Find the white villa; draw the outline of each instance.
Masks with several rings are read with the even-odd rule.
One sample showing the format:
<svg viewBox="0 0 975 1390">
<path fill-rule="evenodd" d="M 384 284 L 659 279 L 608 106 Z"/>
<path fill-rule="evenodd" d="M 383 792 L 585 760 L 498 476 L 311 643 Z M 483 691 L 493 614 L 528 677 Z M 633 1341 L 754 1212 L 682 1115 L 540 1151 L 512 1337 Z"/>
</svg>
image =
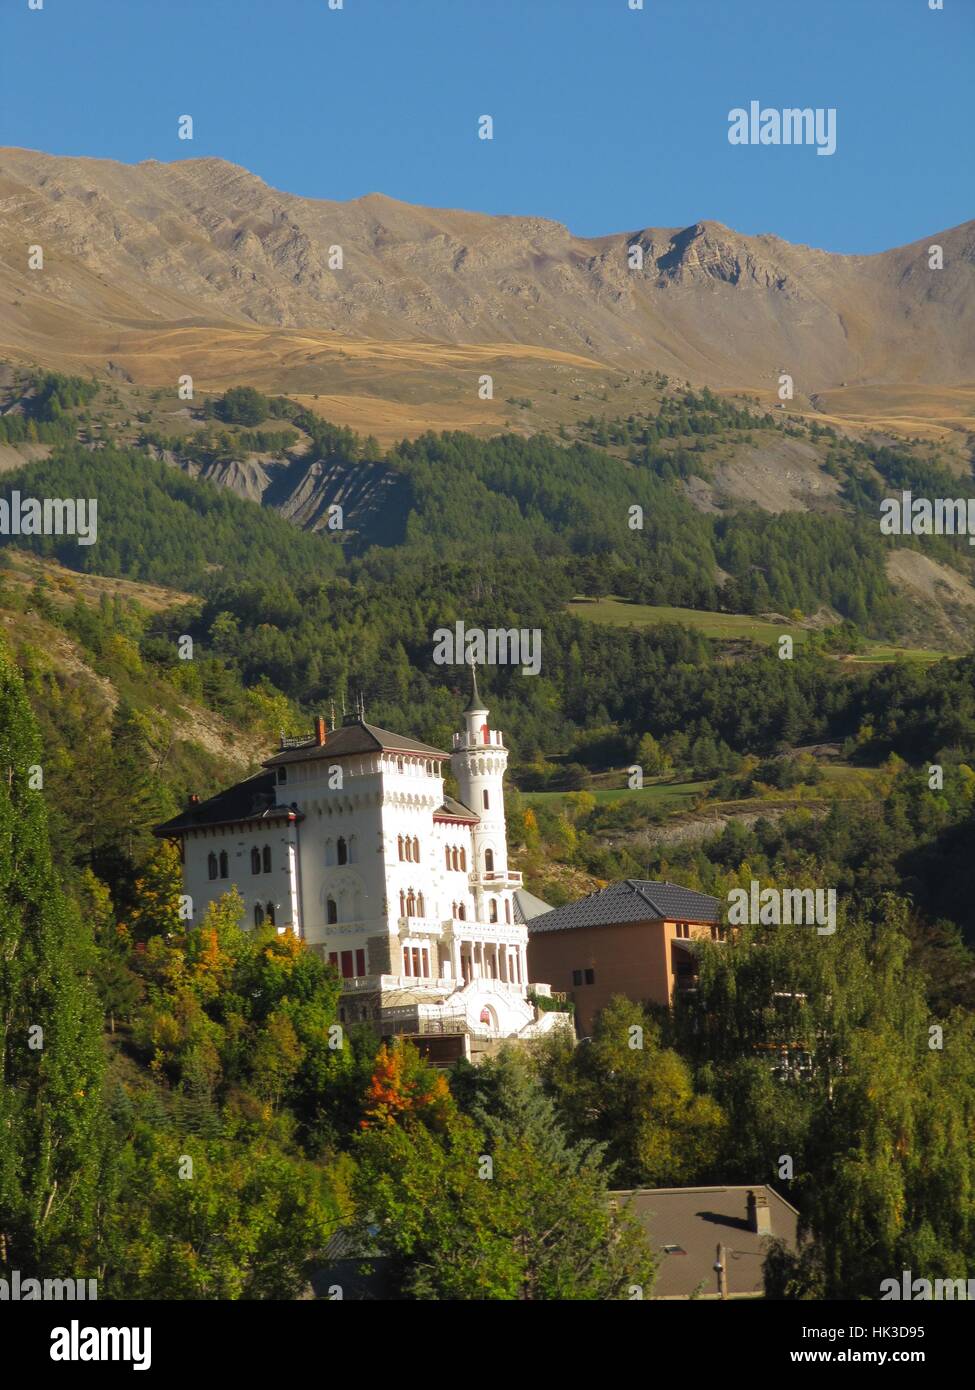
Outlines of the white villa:
<svg viewBox="0 0 975 1390">
<path fill-rule="evenodd" d="M 501 733 L 490 728 L 475 677 L 462 732 L 454 733 L 452 754 L 370 725 L 360 712 L 329 731 L 320 717 L 310 739 L 286 739 L 262 772 L 203 802 L 194 797 L 180 815 L 156 828 L 156 835 L 179 842 L 193 922 L 201 922 L 209 904 L 235 885 L 245 901 L 248 922 L 292 930 L 335 967 L 343 981 L 342 1019 L 373 1022 L 385 1033 L 467 1032 L 484 1038 L 529 1037 L 570 1022 L 566 1013 L 539 1010 L 529 999 L 526 919 L 543 905 L 522 890 L 520 874 L 509 869 L 502 784 L 508 758 Z M 458 783 L 460 802 L 444 794 L 442 768 L 448 760 Z M 535 996 L 550 994 L 548 985 L 532 984 Z"/>
</svg>

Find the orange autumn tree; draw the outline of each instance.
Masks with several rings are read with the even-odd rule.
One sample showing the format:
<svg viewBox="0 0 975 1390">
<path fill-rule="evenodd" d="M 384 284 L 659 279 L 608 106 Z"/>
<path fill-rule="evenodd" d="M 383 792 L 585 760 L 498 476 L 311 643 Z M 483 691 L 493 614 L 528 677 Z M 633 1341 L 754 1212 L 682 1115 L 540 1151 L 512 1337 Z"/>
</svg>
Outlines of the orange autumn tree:
<svg viewBox="0 0 975 1390">
<path fill-rule="evenodd" d="M 384 1043 L 379 1050 L 365 1098 L 365 1112 L 360 1124 L 363 1130 L 389 1128 L 419 1120 L 431 1128 L 443 1128 L 452 1104 L 447 1079 L 422 1059 L 416 1048 L 407 1042 L 396 1041 L 390 1049 Z"/>
</svg>

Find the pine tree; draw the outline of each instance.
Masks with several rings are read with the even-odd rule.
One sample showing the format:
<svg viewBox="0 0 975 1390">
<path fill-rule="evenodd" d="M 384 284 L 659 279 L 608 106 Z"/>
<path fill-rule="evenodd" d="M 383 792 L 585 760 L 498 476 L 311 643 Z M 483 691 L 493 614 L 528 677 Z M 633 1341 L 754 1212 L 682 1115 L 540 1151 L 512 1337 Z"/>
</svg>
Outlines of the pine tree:
<svg viewBox="0 0 975 1390">
<path fill-rule="evenodd" d="M 402 1103 L 403 1087 L 387 1084 L 388 1058 L 383 1058 L 381 1113 L 370 1094 L 371 1114 L 381 1114 L 382 1123 L 365 1127 L 357 1146 L 358 1167 L 356 1177 L 360 1215 L 381 1227 L 383 1244 L 393 1254 L 397 1276 L 406 1295 L 418 1299 L 600 1300 L 631 1297 L 634 1284 L 649 1291 L 655 1262 L 642 1232 L 628 1213 L 617 1213 L 610 1203 L 599 1144 L 571 1142 L 523 1055 L 509 1048 L 479 1069 L 457 1069 L 455 1086 L 469 1113 L 460 1113 L 452 1095 L 425 1109 Z"/>
<path fill-rule="evenodd" d="M 97 1203 L 98 1135 L 102 1067 L 100 1010 L 86 973 L 92 962 L 91 937 L 63 894 L 52 864 L 43 791 L 32 788 L 32 769 L 42 765 L 41 743 L 20 677 L 6 647 L 0 643 L 0 1264 L 26 1271 L 50 1272 L 58 1260 L 62 1269 L 76 1269 L 90 1242 Z"/>
</svg>

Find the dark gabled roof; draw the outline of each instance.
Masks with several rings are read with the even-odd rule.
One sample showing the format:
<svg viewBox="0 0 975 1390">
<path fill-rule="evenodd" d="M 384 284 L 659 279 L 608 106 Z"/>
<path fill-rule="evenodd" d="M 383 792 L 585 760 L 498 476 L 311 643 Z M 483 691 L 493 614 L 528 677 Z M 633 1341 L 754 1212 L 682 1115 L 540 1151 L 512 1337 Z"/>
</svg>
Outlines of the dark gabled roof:
<svg viewBox="0 0 975 1390">
<path fill-rule="evenodd" d="M 379 751 L 419 754 L 444 759 L 450 757 L 447 753 L 416 740 L 379 728 L 360 719 L 332 730 L 321 745 L 313 738 L 298 746 L 284 749 L 265 761 L 264 766 L 270 768 L 275 766 L 326 757 L 332 759 Z"/>
<path fill-rule="evenodd" d="M 449 796 L 445 795 L 442 806 L 434 813 L 434 819 L 446 819 L 462 821 L 466 823 L 477 824 L 480 820 L 479 814 Z"/>
<path fill-rule="evenodd" d="M 711 923 L 720 921 L 720 904 L 717 898 L 672 884 L 637 880 L 625 880 L 593 893 L 582 899 L 533 918 L 528 924 L 530 933 L 576 929 L 650 920 L 672 920 Z"/>
<path fill-rule="evenodd" d="M 186 806 L 177 816 L 154 828 L 154 834 L 162 838 L 179 834 L 192 829 L 289 816 L 301 819 L 301 815 L 292 808 L 277 802 L 276 778 L 272 772 L 261 772 L 204 801 Z"/>
<path fill-rule="evenodd" d="M 630 1190 L 610 1192 L 609 1197 L 619 1210 L 626 1209 L 640 1222 L 660 1260 L 650 1296 L 654 1298 L 688 1298 L 699 1288 L 705 1296 L 716 1296 L 718 1289 L 714 1265 L 718 1242 L 727 1245 L 727 1288 L 729 1296 L 761 1293 L 763 1287 L 762 1266 L 769 1239 L 751 1231 L 748 1216 L 748 1191 L 767 1199 L 772 1237 L 782 1239 L 792 1252 L 797 1248 L 798 1211 L 768 1185 L 754 1184 L 751 1188 L 744 1186 Z"/>
</svg>

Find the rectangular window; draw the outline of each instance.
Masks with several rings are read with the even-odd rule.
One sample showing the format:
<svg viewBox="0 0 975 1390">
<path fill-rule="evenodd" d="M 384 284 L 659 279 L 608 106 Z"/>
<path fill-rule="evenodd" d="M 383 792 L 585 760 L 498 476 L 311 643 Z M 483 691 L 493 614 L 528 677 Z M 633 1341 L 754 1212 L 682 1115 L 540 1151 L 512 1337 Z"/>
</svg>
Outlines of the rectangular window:
<svg viewBox="0 0 975 1390">
<path fill-rule="evenodd" d="M 352 978 L 354 974 L 353 952 L 351 950 L 341 951 L 341 970 L 343 978 Z"/>
<path fill-rule="evenodd" d="M 421 972 L 420 965 L 420 948 L 411 948 L 412 960 L 412 970 L 411 972 L 414 977 L 419 977 Z"/>
<path fill-rule="evenodd" d="M 409 948 L 405 947 L 403 949 L 403 971 L 405 976 L 411 976 L 411 961 Z"/>
<path fill-rule="evenodd" d="M 356 965 L 356 974 L 361 977 L 366 975 L 366 954 L 364 949 L 357 949 L 355 953 Z"/>
<path fill-rule="evenodd" d="M 583 981 L 583 972 L 580 970 L 573 970 L 572 975 L 572 981 L 574 986 L 581 986 Z"/>
<path fill-rule="evenodd" d="M 328 963 L 338 970 L 339 963 L 338 952 L 330 952 L 328 958 Z"/>
<path fill-rule="evenodd" d="M 430 972 L 429 965 L 429 954 L 427 948 L 423 948 L 422 952 L 423 972 L 423 977 L 429 977 Z"/>
<path fill-rule="evenodd" d="M 585 969 L 585 981 L 586 985 L 590 985 L 594 984 L 594 970 L 590 969 Z"/>
</svg>

